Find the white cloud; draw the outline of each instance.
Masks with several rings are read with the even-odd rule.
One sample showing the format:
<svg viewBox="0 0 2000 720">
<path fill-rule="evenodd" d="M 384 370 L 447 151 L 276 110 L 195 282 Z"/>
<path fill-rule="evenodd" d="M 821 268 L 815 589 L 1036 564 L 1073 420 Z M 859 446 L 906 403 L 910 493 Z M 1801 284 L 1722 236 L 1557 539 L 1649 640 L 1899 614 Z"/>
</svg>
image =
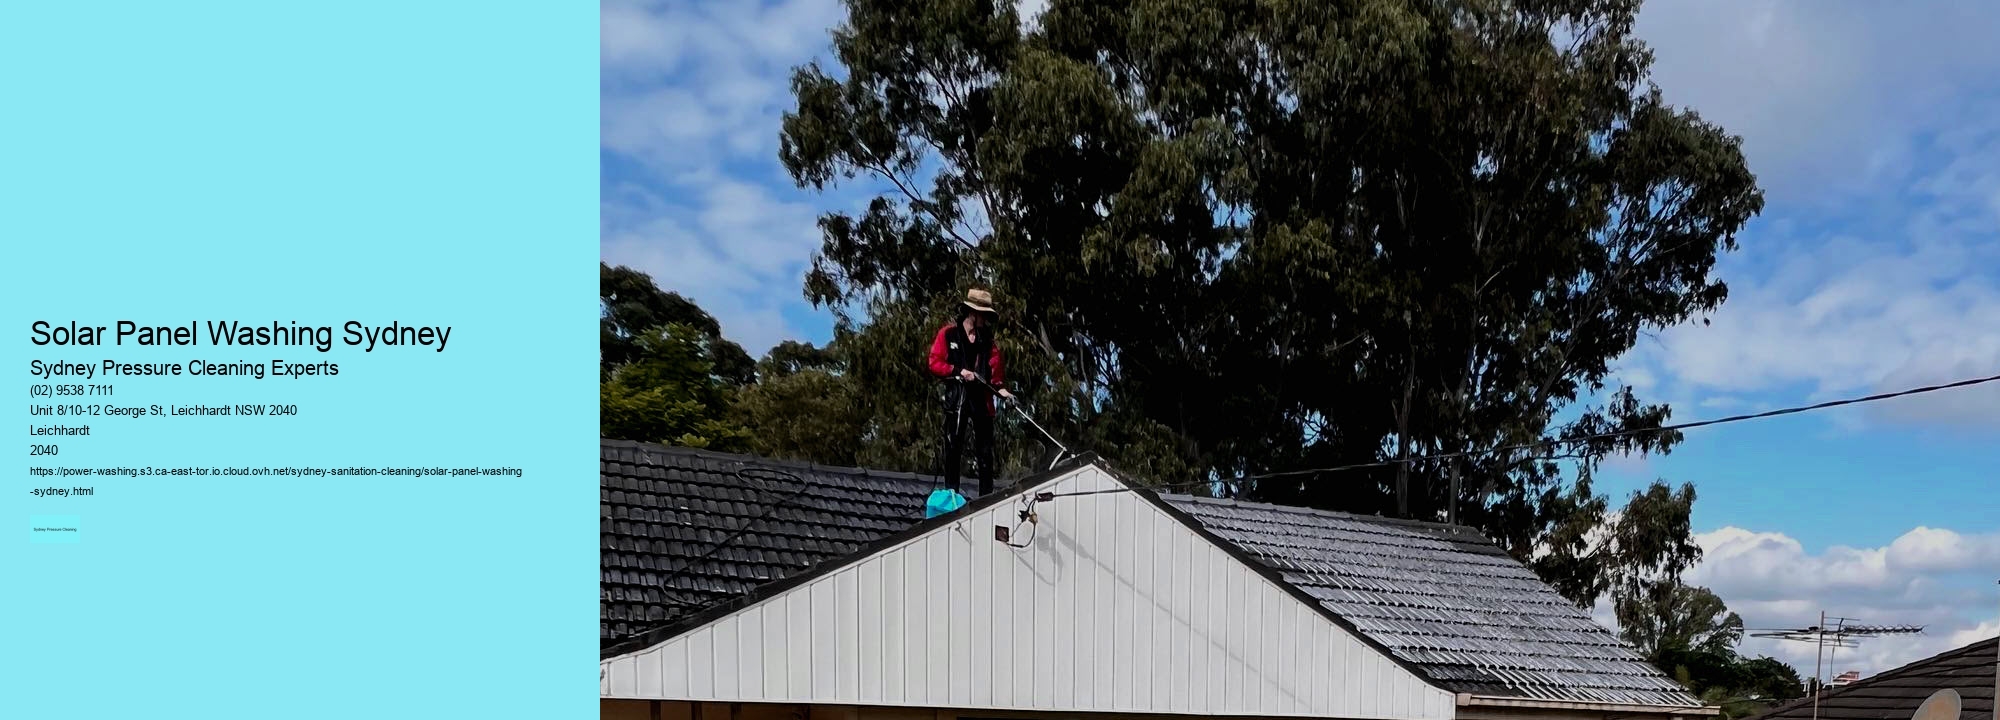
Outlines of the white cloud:
<svg viewBox="0 0 2000 720">
<path fill-rule="evenodd" d="M 675 17 L 671 10 L 659 14 L 642 3 L 607 0 L 600 5 L 600 70 L 608 74 L 635 71 L 664 74 L 673 72 L 678 67 L 683 53 L 687 51 L 688 35 L 692 28 L 685 17 Z"/>
<path fill-rule="evenodd" d="M 602 119 L 605 146 L 668 172 L 713 168 L 730 161 L 774 162 L 779 118 L 789 105 L 789 73 L 831 49 L 829 31 L 843 16 L 837 0 L 783 0 L 779 2 L 667 3 L 638 0 L 605 0 L 602 5 L 601 64 L 604 78 Z"/>
<path fill-rule="evenodd" d="M 649 272 L 662 287 L 686 294 L 718 318 L 726 335 L 757 355 L 780 340 L 806 334 L 786 321 L 784 310 L 799 307 L 803 272 L 818 243 L 817 210 L 804 195 L 793 196 L 776 163 L 780 116 L 790 107 L 789 78 L 792 69 L 828 52 L 830 28 L 843 16 L 838 0 L 781 0 L 777 2 L 687 3 L 646 0 L 604 0 L 601 9 L 601 146 L 621 162 L 605 181 L 600 238 L 602 259 Z"/>
<path fill-rule="evenodd" d="M 826 31 L 843 16 L 838 0 L 782 0 L 775 2 L 694 3 L 659 0 L 601 0 L 601 64 L 606 75 L 621 78 L 643 77 L 665 74 L 680 69 L 680 61 L 691 60 L 710 68 L 726 64 L 763 65 L 801 59 L 816 53 L 830 43 Z"/>
<path fill-rule="evenodd" d="M 1827 675 L 1850 669 L 1873 674 L 1996 634 L 1999 629 L 2000 596 L 1993 591 L 1992 569 L 2000 567 L 2000 534 L 1963 534 L 1946 529 L 1918 527 L 1880 548 L 1832 547 L 1813 554 L 1785 534 L 1727 527 L 1695 536 L 1706 552 L 1701 563 L 1686 575 L 1686 582 L 1711 588 L 1753 628 L 1799 628 L 1817 624 L 1821 611 L 1871 624 L 1926 624 L 1925 634 L 1862 640 L 1861 647 L 1833 652 Z M 1813 667 L 1813 645 L 1750 637 L 1739 650 L 1747 654 L 1776 656 L 1810 673 Z"/>
<path fill-rule="evenodd" d="M 1768 3 L 1680 2 L 1647 4 L 1637 30 L 1656 51 L 1655 79 L 1674 101 L 1743 136 L 1750 164 L 1769 194 L 1768 216 L 1752 222 L 1738 254 L 1725 258 L 1717 273 L 1731 285 L 1731 297 L 1706 327 L 1698 322 L 1670 329 L 1633 352 L 1627 366 L 1656 372 L 1666 394 L 1704 397 L 1781 391 L 1789 402 L 1801 387 L 1816 401 L 2000 373 L 2000 181 L 2000 105 L 1992 104 L 2000 58 L 1983 39 L 2000 31 L 2000 5 L 1974 4 L 1925 9 L 1870 3 L 1772 2 Z M 1829 414 L 1836 427 L 1852 430 L 1880 422 L 2000 429 L 2000 385 L 1892 401 Z"/>
<path fill-rule="evenodd" d="M 1726 527 L 1694 536 L 1705 557 L 1682 578 L 1689 584 L 1710 588 L 1741 616 L 1749 632 L 1816 625 L 1822 612 L 1867 624 L 1913 624 L 1926 626 L 1923 635 L 1877 637 L 1861 641 L 1859 647 L 1827 651 L 1826 677 L 1852 669 L 1870 675 L 2000 634 L 2000 593 L 1995 593 L 1991 572 L 2000 566 L 2000 534 L 1962 534 L 1948 529 L 1917 527 L 1880 548 L 1831 547 L 1817 553 L 1807 552 L 1798 541 L 1782 533 Z M 1748 656 L 1770 655 L 1791 664 L 1808 677 L 1814 670 L 1813 644 L 1748 636 L 1737 650 Z M 1618 627 L 1609 598 L 1602 598 L 1593 609 L 1592 617 L 1605 627 Z"/>
<path fill-rule="evenodd" d="M 1707 325 L 1689 324 L 1661 334 L 1659 363 L 1677 379 L 1703 388 L 1725 391 L 1753 390 L 1784 383 L 1809 382 L 1821 393 L 1845 392 L 1884 384 L 1942 380 L 1973 367 L 2000 368 L 2000 287 L 1990 279 L 1967 274 L 1981 262 L 2000 262 L 2000 247 L 1954 242 L 1901 250 L 1890 237 L 1869 243 L 1837 238 L 1818 246 L 1780 251 L 1775 259 L 1781 269 L 1774 276 L 1732 283 L 1732 297 Z"/>
<path fill-rule="evenodd" d="M 1896 178 L 1911 163 L 1902 141 L 1910 128 L 1943 127 L 1951 122 L 1936 111 L 1976 83 L 2000 76 L 2000 53 L 1990 52 L 1990 38 L 2000 34 L 2000 5 L 1981 3 L 1906 5 L 1885 3 L 1802 0 L 1744 3 L 1713 0 L 1647 3 L 1636 30 L 1657 52 L 1653 77 L 1673 103 L 1688 106 L 1745 137 L 1745 148 L 1763 182 L 1777 200 L 1835 204 L 1879 181 Z"/>
<path fill-rule="evenodd" d="M 1885 559 L 1889 564 L 1917 571 L 1951 571 L 2000 566 L 2000 535 L 1985 535 L 1965 536 L 1950 530 L 1919 527 L 1897 538 L 1885 550 Z"/>
<path fill-rule="evenodd" d="M 761 186 L 718 179 L 702 190 L 690 192 L 683 203 L 667 202 L 642 190 L 613 191 L 606 200 L 600 254 L 607 263 L 632 267 L 650 274 L 662 288 L 683 293 L 717 317 L 726 335 L 757 356 L 781 340 L 801 334 L 785 321 L 781 309 L 799 300 L 806 260 L 818 243 L 817 211 L 805 203 L 781 200 Z"/>
<path fill-rule="evenodd" d="M 1847 216 L 1845 232 L 1810 232 L 1784 221 L 1764 223 L 1746 235 L 1743 257 L 1727 257 L 1718 273 L 1731 284 L 1731 297 L 1707 324 L 1690 323 L 1662 332 L 1657 343 L 1642 344 L 1624 364 L 1642 370 L 1654 368 L 1678 391 L 1689 394 L 1746 393 L 1803 384 L 1814 399 L 1889 391 L 2000 373 L 2000 247 L 2000 130 L 2000 113 L 1947 139 L 1926 142 L 1927 153 L 1955 153 L 1954 159 L 1900 192 L 1907 206 L 1863 217 Z M 2000 428 L 2000 384 L 1878 403 L 1846 420 L 1948 425 L 1981 429 Z"/>
<path fill-rule="evenodd" d="M 1739 398 L 1723 395 L 1704 398 L 1698 404 L 1700 408 L 1715 410 L 1728 410 L 1741 407 L 1743 403 Z"/>
<path fill-rule="evenodd" d="M 2000 636 L 2000 621 L 1983 621 L 1974 627 L 1962 629 L 1955 632 L 1948 638 L 1948 644 L 1952 647 L 1962 647 L 1973 643 Z"/>
<path fill-rule="evenodd" d="M 676 87 L 661 87 L 635 93 L 605 96 L 602 101 L 601 142 L 606 149 L 639 157 L 654 157 L 668 155 L 672 149 L 702 147 L 724 133 L 735 119 L 732 112 L 707 105 L 692 91 Z M 702 164 L 711 164 L 716 158 L 699 158 Z"/>
</svg>

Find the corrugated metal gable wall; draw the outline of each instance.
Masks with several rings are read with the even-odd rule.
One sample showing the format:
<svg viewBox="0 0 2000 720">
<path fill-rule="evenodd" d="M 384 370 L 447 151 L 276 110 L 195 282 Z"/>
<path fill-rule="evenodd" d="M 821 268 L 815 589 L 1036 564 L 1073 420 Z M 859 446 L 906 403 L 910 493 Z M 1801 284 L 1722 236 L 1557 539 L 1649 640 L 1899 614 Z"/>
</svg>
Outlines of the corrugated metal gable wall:
<svg viewBox="0 0 2000 720">
<path fill-rule="evenodd" d="M 1453 714 L 1453 695 L 1425 683 L 1137 495 L 1111 493 L 1058 499 L 1038 507 L 1042 524 L 1031 548 L 1012 549 L 992 540 L 994 524 L 1013 525 L 1018 504 L 1003 504 L 875 555 L 655 647 L 605 661 L 605 697 L 1033 710 L 1442 720 Z M 1117 481 L 1090 467 L 1051 482 L 1047 489 L 1066 491 L 1115 487 Z"/>
</svg>

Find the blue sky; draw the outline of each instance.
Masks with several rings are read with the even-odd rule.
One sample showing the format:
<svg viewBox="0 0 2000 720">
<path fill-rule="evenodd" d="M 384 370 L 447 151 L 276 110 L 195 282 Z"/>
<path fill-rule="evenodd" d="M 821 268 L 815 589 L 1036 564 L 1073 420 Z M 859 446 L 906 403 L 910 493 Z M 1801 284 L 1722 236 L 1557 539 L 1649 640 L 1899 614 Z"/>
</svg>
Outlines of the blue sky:
<svg viewBox="0 0 2000 720">
<path fill-rule="evenodd" d="M 1651 399 L 1670 401 L 1683 421 L 2000 373 L 2000 48 L 2000 3 L 1899 5 L 1865 2 L 1656 2 L 1643 10 L 1638 31 L 1656 50 L 1654 78 L 1669 98 L 1740 134 L 1768 203 L 1718 269 L 1732 297 L 1710 320 L 1658 333 L 1621 360 L 1619 376 Z M 2000 632 L 2000 385 L 1867 406 L 1697 430 L 1669 456 L 1615 459 L 1605 471 L 1604 489 L 1621 495 L 1656 478 L 1694 483 L 1700 495 L 1695 520 L 1708 556 L 1691 578 L 1714 588 L 1754 627 L 1811 624 L 1821 609 L 1874 622 L 1928 623 L 1925 636 L 1872 642 L 1835 660 L 1834 668 L 1877 671 Z M 836 0 L 686 3 L 603 0 L 602 253 L 605 261 L 637 267 L 710 309 L 729 335 L 757 355 L 780 339 L 826 340 L 831 320 L 803 301 L 800 278 L 819 240 L 814 221 L 825 209 L 855 207 L 868 196 L 861 187 L 822 195 L 795 188 L 776 160 L 778 116 L 789 107 L 789 68 L 828 56 L 828 29 L 842 18 Z M 1745 647 L 1811 667 L 1811 649 L 1752 641 Z"/>
</svg>

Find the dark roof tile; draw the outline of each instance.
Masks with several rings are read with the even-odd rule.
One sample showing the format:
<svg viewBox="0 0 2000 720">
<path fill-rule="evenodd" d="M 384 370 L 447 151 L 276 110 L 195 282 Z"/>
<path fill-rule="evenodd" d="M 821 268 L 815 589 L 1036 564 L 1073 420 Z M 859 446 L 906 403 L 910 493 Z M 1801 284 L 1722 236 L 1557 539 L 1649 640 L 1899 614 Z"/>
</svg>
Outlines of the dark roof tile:
<svg viewBox="0 0 2000 720">
<path fill-rule="evenodd" d="M 1160 500 L 1308 597 L 1441 687 L 1458 692 L 1561 700 L 1687 706 L 1697 702 L 1507 554 L 1471 529 L 1294 508 L 1163 495 Z M 843 557 L 921 523 L 923 499 L 937 484 L 925 476 L 823 467 L 617 441 L 603 442 L 601 642 L 607 648 L 737 599 L 757 587 L 838 566 Z"/>
<path fill-rule="evenodd" d="M 748 592 L 754 586 L 780 580 L 921 522 L 923 498 L 936 486 L 933 480 L 913 475 L 821 467 L 619 441 L 601 443 L 601 644 L 608 646 Z"/>
<path fill-rule="evenodd" d="M 1685 690 L 1650 665 L 1498 547 L 1471 529 L 1297 508 L 1163 494 L 1159 498 L 1238 549 L 1442 687 L 1452 691 L 1558 700 L 1682 706 L 1699 705 Z"/>
<path fill-rule="evenodd" d="M 1997 641 L 1988 639 L 1909 664 L 1848 685 L 1828 688 L 1819 698 L 1818 717 L 1836 720 L 1907 720 L 1932 693 L 1945 688 L 1954 689 L 1961 697 L 1960 720 L 1992 720 L 1994 713 Z M 1812 718 L 1814 710 L 1809 699 L 1781 706 L 1753 720 L 1800 720 Z"/>
</svg>

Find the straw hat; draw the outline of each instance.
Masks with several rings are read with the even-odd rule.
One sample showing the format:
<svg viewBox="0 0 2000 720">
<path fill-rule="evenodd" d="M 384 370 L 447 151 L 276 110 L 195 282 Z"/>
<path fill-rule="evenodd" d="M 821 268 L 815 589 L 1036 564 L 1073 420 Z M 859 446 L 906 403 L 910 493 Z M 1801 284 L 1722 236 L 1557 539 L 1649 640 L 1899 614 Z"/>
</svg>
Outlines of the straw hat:
<svg viewBox="0 0 2000 720">
<path fill-rule="evenodd" d="M 992 295 L 984 289 L 975 288 L 968 290 L 964 304 L 972 310 L 992 314 L 998 314 L 993 305 Z"/>
</svg>

